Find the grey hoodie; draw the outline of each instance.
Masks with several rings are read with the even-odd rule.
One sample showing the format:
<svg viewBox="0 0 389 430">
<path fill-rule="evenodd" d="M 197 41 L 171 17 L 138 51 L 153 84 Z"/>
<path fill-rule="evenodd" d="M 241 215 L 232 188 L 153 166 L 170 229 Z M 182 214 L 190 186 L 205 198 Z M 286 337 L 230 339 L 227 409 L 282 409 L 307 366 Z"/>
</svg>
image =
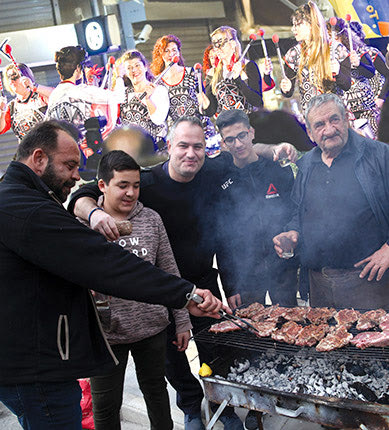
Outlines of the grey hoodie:
<svg viewBox="0 0 389 430">
<path fill-rule="evenodd" d="M 100 308 L 99 312 L 104 330 L 110 344 L 122 344 L 136 342 L 157 334 L 166 328 L 169 323 L 167 307 L 155 305 L 106 296 L 96 292 L 94 300 L 108 300 L 108 308 Z M 159 215 L 153 210 L 144 206 L 139 200 L 127 218 L 132 222 L 132 233 L 121 237 L 114 242 L 141 258 L 150 262 L 161 269 L 169 273 L 180 276 L 167 235 L 164 225 Z M 184 309 L 172 309 L 175 320 L 177 334 L 192 329 L 188 311 Z M 102 206 L 104 197 L 100 197 L 98 205 Z"/>
</svg>

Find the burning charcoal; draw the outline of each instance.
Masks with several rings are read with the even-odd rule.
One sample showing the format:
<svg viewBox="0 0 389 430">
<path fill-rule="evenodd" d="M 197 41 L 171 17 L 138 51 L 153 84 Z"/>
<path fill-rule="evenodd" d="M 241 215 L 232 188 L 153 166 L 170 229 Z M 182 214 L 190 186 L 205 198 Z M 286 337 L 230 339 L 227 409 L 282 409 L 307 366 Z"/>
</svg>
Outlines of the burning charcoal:
<svg viewBox="0 0 389 430">
<path fill-rule="evenodd" d="M 276 368 L 277 372 L 281 374 L 285 372 L 286 370 L 286 365 L 284 363 L 280 363 L 276 365 Z"/>
<path fill-rule="evenodd" d="M 249 360 L 246 359 L 244 362 L 240 363 L 235 361 L 236 371 L 238 374 L 241 373 L 245 372 L 250 366 L 250 364 Z"/>
<path fill-rule="evenodd" d="M 378 403 L 383 404 L 389 405 L 389 394 L 386 393 L 382 395 L 377 401 Z"/>
<path fill-rule="evenodd" d="M 354 382 L 350 387 L 355 389 L 356 390 L 358 394 L 362 395 L 364 399 L 370 402 L 376 402 L 378 399 L 374 392 L 364 384 L 363 384 L 359 382 Z"/>
</svg>

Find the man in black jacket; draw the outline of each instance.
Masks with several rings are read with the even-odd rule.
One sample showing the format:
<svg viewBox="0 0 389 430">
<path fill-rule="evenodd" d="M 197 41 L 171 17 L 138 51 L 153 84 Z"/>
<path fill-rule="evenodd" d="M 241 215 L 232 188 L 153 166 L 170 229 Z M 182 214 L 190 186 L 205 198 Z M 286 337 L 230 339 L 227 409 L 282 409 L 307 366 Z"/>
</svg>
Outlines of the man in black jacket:
<svg viewBox="0 0 389 430">
<path fill-rule="evenodd" d="M 17 415 L 23 427 L 35 430 L 62 429 L 81 430 L 80 390 L 76 379 L 108 371 L 117 362 L 103 334 L 89 289 L 124 298 L 179 308 L 188 305 L 188 310 L 197 315 L 215 316 L 222 304 L 210 292 L 197 289 L 191 283 L 166 273 L 117 246 L 108 242 L 99 234 L 82 225 L 61 206 L 79 177 L 78 171 L 80 155 L 75 139 L 75 129 L 56 120 L 38 124 L 20 144 L 16 161 L 11 163 L 0 186 L 0 295 L 2 306 L 0 317 L 0 400 Z M 195 291 L 205 299 L 199 310 L 190 299 Z"/>
<path fill-rule="evenodd" d="M 335 95 L 326 93 L 312 98 L 307 106 L 306 121 L 310 138 L 319 145 L 299 160 L 298 164 L 299 170 L 292 194 L 297 206 L 293 217 L 286 227 L 286 231 L 273 238 L 277 255 L 281 254 L 284 247 L 283 239 L 289 241 L 288 247 L 299 245 L 302 264 L 309 269 L 310 297 L 310 305 L 344 308 L 349 307 L 366 309 L 389 308 L 389 146 L 362 136 L 349 128 L 347 113 L 342 100 Z"/>
</svg>

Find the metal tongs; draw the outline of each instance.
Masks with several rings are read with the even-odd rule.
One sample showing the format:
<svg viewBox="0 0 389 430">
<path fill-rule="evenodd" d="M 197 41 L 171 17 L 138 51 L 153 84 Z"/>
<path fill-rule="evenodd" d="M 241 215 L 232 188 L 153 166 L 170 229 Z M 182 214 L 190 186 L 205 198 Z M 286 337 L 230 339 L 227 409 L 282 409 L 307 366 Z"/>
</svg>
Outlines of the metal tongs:
<svg viewBox="0 0 389 430">
<path fill-rule="evenodd" d="M 259 331 L 251 324 L 238 316 L 229 314 L 222 309 L 221 308 L 218 312 L 219 315 L 223 318 L 230 321 L 234 324 L 240 328 L 245 329 L 250 331 L 250 329 L 255 331 L 255 332 L 259 333 Z M 187 298 L 188 300 L 192 300 L 200 305 L 204 300 L 202 297 L 195 293 L 191 294 L 188 294 Z M 238 321 L 244 324 L 244 325 L 239 324 Z"/>
</svg>

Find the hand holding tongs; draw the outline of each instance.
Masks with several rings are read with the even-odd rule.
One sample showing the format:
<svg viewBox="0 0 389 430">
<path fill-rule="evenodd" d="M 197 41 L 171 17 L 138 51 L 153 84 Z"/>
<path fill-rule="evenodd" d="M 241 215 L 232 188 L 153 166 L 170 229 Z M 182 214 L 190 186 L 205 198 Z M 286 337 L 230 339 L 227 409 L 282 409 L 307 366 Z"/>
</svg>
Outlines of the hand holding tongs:
<svg viewBox="0 0 389 430">
<path fill-rule="evenodd" d="M 248 330 L 250 329 L 256 331 L 254 332 L 258 332 L 258 331 L 253 325 L 241 318 L 235 315 L 229 314 L 223 310 L 221 308 L 218 312 L 218 313 L 221 317 L 230 321 L 234 324 L 238 326 L 240 328 Z M 204 300 L 201 296 L 197 294 L 194 294 L 190 296 L 192 300 L 199 304 L 201 304 Z M 243 326 L 236 321 L 238 321 L 244 324 Z"/>
<path fill-rule="evenodd" d="M 258 332 L 258 331 L 253 325 L 241 318 L 235 315 L 232 315 L 228 314 L 223 310 L 219 310 L 219 312 L 218 312 L 220 316 L 230 321 L 234 324 L 241 328 L 248 329 L 250 328 L 256 332 Z M 243 326 L 236 321 L 238 321 L 246 325 L 248 327 Z"/>
</svg>

